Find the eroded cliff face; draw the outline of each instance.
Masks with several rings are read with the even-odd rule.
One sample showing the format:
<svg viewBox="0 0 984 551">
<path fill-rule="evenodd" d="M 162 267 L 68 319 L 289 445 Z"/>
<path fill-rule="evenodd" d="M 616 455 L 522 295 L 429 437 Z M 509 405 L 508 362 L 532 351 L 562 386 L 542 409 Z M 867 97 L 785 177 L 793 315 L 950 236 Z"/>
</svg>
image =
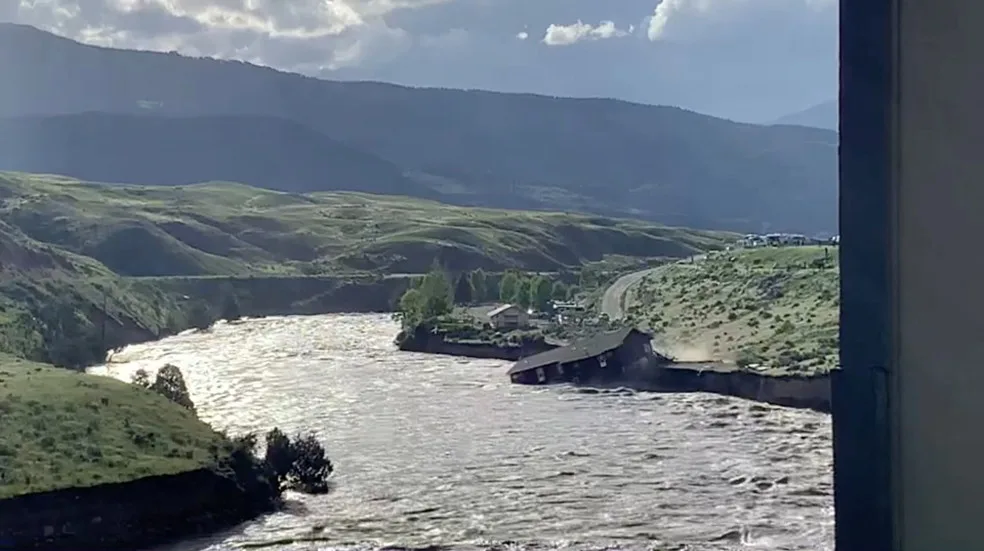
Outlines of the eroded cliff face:
<svg viewBox="0 0 984 551">
<path fill-rule="evenodd" d="M 651 379 L 643 383 L 645 388 L 640 389 L 665 392 L 706 392 L 742 398 L 782 406 L 812 409 L 823 412 L 830 412 L 830 377 L 826 375 L 807 377 L 766 375 L 748 371 L 701 369 L 697 366 L 672 366 L 657 369 Z"/>
<path fill-rule="evenodd" d="M 173 475 L 148 477 L 125 483 L 76 488 L 26 495 L 0 500 L 0 549 L 18 550 L 29 549 L 68 551 L 107 549 L 121 550 L 142 548 L 176 539 L 194 536 L 227 528 L 272 509 L 274 504 L 262 489 L 245 487 L 232 476 L 222 475 L 207 468 Z"/>
<path fill-rule="evenodd" d="M 807 377 L 767 375 L 735 368 L 697 364 L 678 364 L 667 366 L 640 363 L 627 367 L 624 380 L 612 382 L 585 381 L 581 386 L 621 386 L 641 391 L 664 392 L 704 392 L 736 397 L 781 406 L 810 409 L 830 413 L 830 376 L 824 375 Z M 519 347 L 492 344 L 448 341 L 442 335 L 425 332 L 419 332 L 408 338 L 400 338 L 400 350 L 476 358 L 489 358 L 513 361 L 554 348 L 546 343 L 525 343 Z"/>
</svg>

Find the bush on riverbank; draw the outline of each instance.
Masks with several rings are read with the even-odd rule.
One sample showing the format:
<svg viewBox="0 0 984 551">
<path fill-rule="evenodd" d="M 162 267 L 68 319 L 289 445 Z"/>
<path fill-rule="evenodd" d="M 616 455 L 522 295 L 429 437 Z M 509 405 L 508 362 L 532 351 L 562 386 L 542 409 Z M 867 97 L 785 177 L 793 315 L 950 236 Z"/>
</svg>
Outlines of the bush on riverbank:
<svg viewBox="0 0 984 551">
<path fill-rule="evenodd" d="M 265 454 L 261 459 L 257 454 L 257 436 L 252 433 L 226 439 L 231 443 L 230 452 L 231 464 L 236 465 L 235 472 L 267 480 L 278 489 L 275 493 L 278 497 L 283 489 L 315 494 L 328 492 L 328 479 L 333 471 L 333 465 L 328 458 L 324 446 L 311 434 L 298 434 L 292 439 L 276 427 L 265 436 Z M 145 370 L 137 370 L 132 379 L 132 384 L 156 393 L 192 412 L 196 411 L 180 369 L 172 364 L 166 364 L 156 373 L 153 383 Z"/>
</svg>

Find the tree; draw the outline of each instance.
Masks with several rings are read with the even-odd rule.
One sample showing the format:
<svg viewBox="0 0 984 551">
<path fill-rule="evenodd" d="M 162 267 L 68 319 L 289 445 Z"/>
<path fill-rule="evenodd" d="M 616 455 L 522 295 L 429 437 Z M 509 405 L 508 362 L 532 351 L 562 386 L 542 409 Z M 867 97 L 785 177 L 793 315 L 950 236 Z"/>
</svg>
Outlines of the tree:
<svg viewBox="0 0 984 551">
<path fill-rule="evenodd" d="M 511 271 L 504 274 L 501 279 L 499 287 L 499 299 L 503 302 L 512 302 L 516 300 L 516 295 L 519 284 L 519 277 L 517 273 Z"/>
<path fill-rule="evenodd" d="M 554 300 L 562 301 L 568 299 L 568 289 L 567 285 L 563 282 L 558 280 L 554 282 L 552 288 L 551 295 Z"/>
<path fill-rule="evenodd" d="M 439 268 L 435 268 L 421 279 L 419 286 L 407 290 L 400 299 L 398 310 L 395 316 L 401 323 L 404 330 L 411 329 L 426 320 L 450 313 L 453 308 L 453 290 L 447 274 Z"/>
<path fill-rule="evenodd" d="M 133 375 L 131 379 L 131 383 L 137 386 L 144 388 L 150 388 L 152 384 L 149 375 L 147 371 L 143 369 L 138 369 Z"/>
<path fill-rule="evenodd" d="M 514 296 L 513 302 L 518 305 L 524 308 L 529 308 L 531 304 L 532 288 L 532 280 L 527 277 L 519 277 Z"/>
<path fill-rule="evenodd" d="M 472 272 L 470 276 L 473 293 L 472 297 L 475 302 L 482 302 L 488 299 L 487 278 L 485 272 L 480 268 Z"/>
<path fill-rule="evenodd" d="M 450 313 L 453 308 L 453 290 L 449 277 L 441 268 L 435 267 L 424 277 L 419 290 L 423 298 L 423 319 L 429 319 Z"/>
<path fill-rule="evenodd" d="M 186 384 L 179 368 L 171 364 L 167 364 L 159 370 L 153 383 L 150 388 L 172 401 L 190 410 L 194 411 L 195 407 L 192 401 Z"/>
<path fill-rule="evenodd" d="M 539 311 L 545 311 L 549 310 L 553 291 L 553 286 L 550 280 L 542 276 L 538 276 L 531 281 L 530 296 L 530 301 L 533 307 Z"/>
<path fill-rule="evenodd" d="M 454 302 L 457 304 L 469 304 L 473 302 L 475 293 L 472 284 L 471 279 L 467 273 L 462 273 L 458 278 L 454 292 Z"/>
<path fill-rule="evenodd" d="M 293 440 L 277 427 L 266 434 L 266 451 L 265 460 L 274 473 L 280 486 L 302 492 L 318 494 L 328 492 L 328 479 L 333 471 L 333 465 L 328 458 L 324 447 L 313 434 L 295 436 Z"/>
<path fill-rule="evenodd" d="M 401 297 L 395 318 L 400 321 L 403 328 L 408 329 L 414 327 L 423 321 L 424 317 L 423 313 L 424 309 L 424 297 L 420 290 L 416 288 L 410 288 Z"/>
<path fill-rule="evenodd" d="M 290 438 L 282 431 L 278 428 L 274 428 L 267 433 L 265 438 L 266 442 L 266 449 L 265 458 L 267 462 L 273 470 L 277 478 L 281 483 L 286 480 L 290 472 L 293 461 Z"/>
<path fill-rule="evenodd" d="M 296 436 L 292 443 L 294 459 L 290 474 L 294 489 L 308 493 L 319 494 L 326 493 L 328 489 L 327 481 L 333 470 L 333 465 L 327 457 L 326 451 L 313 434 Z"/>
</svg>

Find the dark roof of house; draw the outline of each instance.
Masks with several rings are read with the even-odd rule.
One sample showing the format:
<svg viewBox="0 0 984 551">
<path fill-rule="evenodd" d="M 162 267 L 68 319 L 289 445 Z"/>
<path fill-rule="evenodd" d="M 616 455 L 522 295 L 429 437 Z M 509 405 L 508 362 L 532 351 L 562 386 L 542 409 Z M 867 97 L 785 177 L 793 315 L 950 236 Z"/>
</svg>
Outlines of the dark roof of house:
<svg viewBox="0 0 984 551">
<path fill-rule="evenodd" d="M 629 336 L 634 333 L 645 334 L 632 327 L 628 327 L 612 331 L 600 333 L 588 338 L 576 341 L 571 344 L 524 358 L 516 362 L 506 373 L 510 375 L 557 363 L 567 363 L 577 361 L 596 356 L 617 348 L 622 345 Z"/>
<path fill-rule="evenodd" d="M 514 308 L 519 308 L 511 304 L 504 304 L 488 312 L 487 315 L 489 317 L 493 317 Z"/>
</svg>

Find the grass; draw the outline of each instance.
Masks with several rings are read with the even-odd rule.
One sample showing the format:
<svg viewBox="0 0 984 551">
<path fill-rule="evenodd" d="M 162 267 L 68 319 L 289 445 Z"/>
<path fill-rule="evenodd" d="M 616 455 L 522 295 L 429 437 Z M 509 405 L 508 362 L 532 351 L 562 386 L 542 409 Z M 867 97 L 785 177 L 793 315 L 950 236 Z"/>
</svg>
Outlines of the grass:
<svg viewBox="0 0 984 551">
<path fill-rule="evenodd" d="M 273 192 L 227 182 L 169 188 L 87 183 L 55 176 L 0 172 L 0 497 L 185 471 L 211 463 L 224 440 L 192 414 L 150 392 L 115 381 L 27 361 L 34 360 L 77 368 L 100 360 L 106 348 L 188 327 L 198 306 L 215 307 L 233 277 L 246 282 L 235 290 L 238 300 L 273 309 L 275 294 L 291 295 L 288 304 L 346 292 L 344 282 L 322 282 L 310 275 L 425 273 L 437 259 L 451 270 L 515 268 L 542 271 L 585 265 L 618 255 L 621 263 L 649 257 L 677 257 L 721 247 L 728 234 L 680 229 L 632 221 L 559 213 L 460 208 L 422 200 L 354 193 L 296 194 Z M 189 296 L 187 278 L 200 282 L 212 297 Z M 271 287 L 266 278 L 284 276 L 284 285 Z M 237 295 L 243 289 L 254 289 L 254 296 Z M 393 292 L 383 282 L 374 291 Z"/>
<path fill-rule="evenodd" d="M 64 488 L 128 481 L 147 476 L 178 473 L 215 464 L 218 450 L 223 449 L 224 439 L 189 411 L 153 392 L 109 378 L 79 373 L 0 355 L 0 498 Z"/>
<path fill-rule="evenodd" d="M 122 276 L 182 276 L 333 273 L 366 270 L 390 273 L 425 273 L 437 258 L 451 270 L 516 268 L 537 271 L 551 271 L 603 259 L 607 254 L 631 257 L 679 257 L 722 246 L 728 234 L 668 227 L 637 221 L 555 212 L 513 211 L 458 207 L 417 199 L 346 192 L 297 194 L 270 191 L 233 183 L 217 182 L 175 187 L 156 187 L 87 183 L 56 176 L 0 172 L 0 219 L 31 239 L 95 259 Z"/>
<path fill-rule="evenodd" d="M 839 263 L 836 248 L 812 247 L 766 248 L 714 253 L 695 263 L 674 263 L 656 269 L 626 295 L 630 318 L 655 332 L 668 351 L 681 359 L 730 361 L 774 374 L 822 374 L 838 366 Z"/>
</svg>

